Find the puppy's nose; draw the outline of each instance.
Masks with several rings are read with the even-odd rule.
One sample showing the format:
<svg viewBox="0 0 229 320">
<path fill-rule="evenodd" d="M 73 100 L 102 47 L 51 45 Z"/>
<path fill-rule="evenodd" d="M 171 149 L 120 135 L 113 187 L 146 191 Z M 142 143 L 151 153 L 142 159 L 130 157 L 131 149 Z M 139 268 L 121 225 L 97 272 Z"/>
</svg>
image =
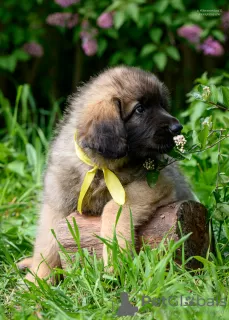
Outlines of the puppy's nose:
<svg viewBox="0 0 229 320">
<path fill-rule="evenodd" d="M 180 133 L 183 128 L 183 126 L 179 123 L 174 123 L 169 126 L 169 130 L 172 134 L 176 135 Z"/>
</svg>

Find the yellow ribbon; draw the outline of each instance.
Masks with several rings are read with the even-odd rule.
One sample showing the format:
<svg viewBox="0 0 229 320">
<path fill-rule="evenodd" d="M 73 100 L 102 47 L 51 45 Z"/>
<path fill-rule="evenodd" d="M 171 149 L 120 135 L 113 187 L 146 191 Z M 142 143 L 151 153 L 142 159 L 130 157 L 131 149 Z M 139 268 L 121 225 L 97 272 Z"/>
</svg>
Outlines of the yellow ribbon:
<svg viewBox="0 0 229 320">
<path fill-rule="evenodd" d="M 77 155 L 79 159 L 88 165 L 93 167 L 92 169 L 87 172 L 84 178 L 84 180 L 82 184 L 78 201 L 77 210 L 79 212 L 82 214 L 82 204 L 84 197 L 92 182 L 98 169 L 102 170 L 104 175 L 104 179 L 107 187 L 113 199 L 117 204 L 122 205 L 125 203 L 125 191 L 119 179 L 118 178 L 112 171 L 105 167 L 101 167 L 101 168 L 94 164 L 90 159 L 83 151 L 79 146 L 77 143 L 76 136 L 76 132 L 74 136 L 76 155 Z"/>
</svg>

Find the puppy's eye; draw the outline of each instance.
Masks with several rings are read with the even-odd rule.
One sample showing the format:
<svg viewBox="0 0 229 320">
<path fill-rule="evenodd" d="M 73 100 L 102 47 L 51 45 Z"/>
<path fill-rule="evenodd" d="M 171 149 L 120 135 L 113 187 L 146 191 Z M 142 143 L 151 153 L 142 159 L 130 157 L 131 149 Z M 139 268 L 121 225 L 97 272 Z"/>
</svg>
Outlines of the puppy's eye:
<svg viewBox="0 0 229 320">
<path fill-rule="evenodd" d="M 144 113 L 145 109 L 144 108 L 141 104 L 139 104 L 136 106 L 136 110 L 135 108 L 136 113 L 140 114 Z"/>
</svg>

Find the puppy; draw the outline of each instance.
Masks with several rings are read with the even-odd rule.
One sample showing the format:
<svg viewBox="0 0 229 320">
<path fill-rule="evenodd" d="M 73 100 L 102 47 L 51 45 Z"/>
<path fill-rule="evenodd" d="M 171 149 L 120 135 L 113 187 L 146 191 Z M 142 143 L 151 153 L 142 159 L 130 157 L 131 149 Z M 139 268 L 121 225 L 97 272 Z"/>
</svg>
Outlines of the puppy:
<svg viewBox="0 0 229 320">
<path fill-rule="evenodd" d="M 157 207 L 176 201 L 186 199 L 193 199 L 192 195 L 182 176 L 174 165 L 168 166 L 161 171 L 155 188 L 150 188 L 146 181 L 146 170 L 143 166 L 144 161 L 149 158 L 157 160 L 161 155 L 174 147 L 173 137 L 181 132 L 182 127 L 178 120 L 168 113 L 168 91 L 164 84 L 160 82 L 156 76 L 137 68 L 121 66 L 109 69 L 92 79 L 82 87 L 69 100 L 69 106 L 59 127 L 58 132 L 51 145 L 44 182 L 43 202 L 38 227 L 31 270 L 41 278 L 48 276 L 51 268 L 60 266 L 60 259 L 58 253 L 58 245 L 52 234 L 51 229 L 55 230 L 60 220 L 76 210 L 81 188 L 85 175 L 91 168 L 76 155 L 74 140 L 74 135 L 77 131 L 77 145 L 98 168 L 106 168 L 112 171 L 118 178 L 125 190 L 126 197 L 116 229 L 120 247 L 125 247 L 125 239 L 131 242 L 130 213 L 130 207 L 132 212 L 134 227 L 137 227 L 149 219 Z M 111 238 L 119 206 L 112 197 L 105 183 L 102 170 L 98 170 L 82 201 L 82 208 L 83 214 L 92 215 L 102 215 L 101 237 Z M 104 248 L 103 255 L 105 266 L 108 260 L 106 249 Z M 27 279 L 34 281 L 32 275 L 28 274 Z"/>
</svg>

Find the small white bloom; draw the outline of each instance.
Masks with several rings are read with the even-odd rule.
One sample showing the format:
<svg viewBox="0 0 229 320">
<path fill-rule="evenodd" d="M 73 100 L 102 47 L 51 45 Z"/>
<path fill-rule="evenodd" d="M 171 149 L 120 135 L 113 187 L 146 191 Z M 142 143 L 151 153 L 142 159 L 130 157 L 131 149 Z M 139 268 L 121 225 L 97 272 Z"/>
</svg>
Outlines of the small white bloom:
<svg viewBox="0 0 229 320">
<path fill-rule="evenodd" d="M 203 88 L 202 99 L 204 100 L 208 100 L 206 99 L 210 96 L 211 92 L 209 87 L 208 86 L 204 86 Z"/>
<path fill-rule="evenodd" d="M 173 139 L 177 148 L 180 152 L 184 153 L 185 149 L 184 151 L 184 146 L 186 143 L 187 142 L 184 136 L 182 135 L 178 135 L 174 137 L 173 138 Z"/>
<path fill-rule="evenodd" d="M 143 163 L 143 167 L 147 169 L 148 170 L 154 170 L 155 168 L 154 160 L 150 158 L 149 158 Z"/>
</svg>

